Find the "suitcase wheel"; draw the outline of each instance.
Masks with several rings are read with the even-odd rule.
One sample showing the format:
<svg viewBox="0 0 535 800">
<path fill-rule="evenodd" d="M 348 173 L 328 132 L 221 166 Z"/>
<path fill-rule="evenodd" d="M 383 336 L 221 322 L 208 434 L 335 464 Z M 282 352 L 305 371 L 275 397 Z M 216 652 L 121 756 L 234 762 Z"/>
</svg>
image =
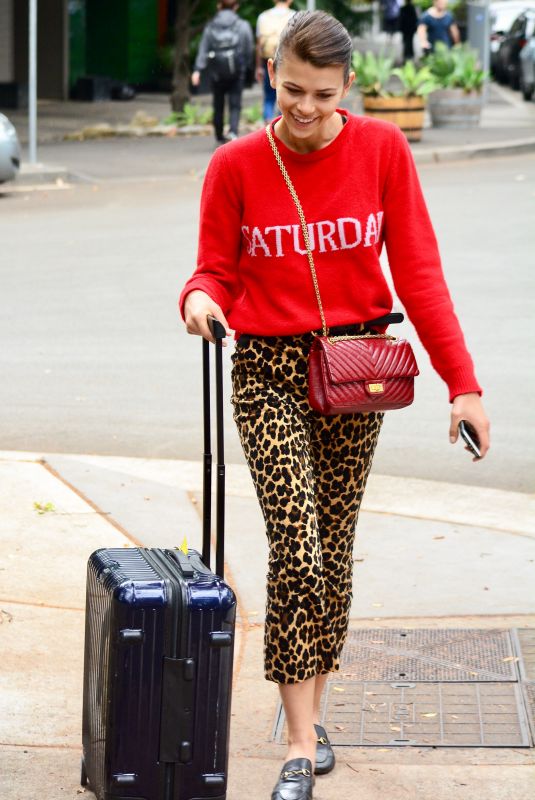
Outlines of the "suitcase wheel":
<svg viewBox="0 0 535 800">
<path fill-rule="evenodd" d="M 86 786 L 88 783 L 88 778 L 85 766 L 84 760 L 82 757 L 81 762 L 81 775 L 80 782 L 82 786 Z"/>
</svg>

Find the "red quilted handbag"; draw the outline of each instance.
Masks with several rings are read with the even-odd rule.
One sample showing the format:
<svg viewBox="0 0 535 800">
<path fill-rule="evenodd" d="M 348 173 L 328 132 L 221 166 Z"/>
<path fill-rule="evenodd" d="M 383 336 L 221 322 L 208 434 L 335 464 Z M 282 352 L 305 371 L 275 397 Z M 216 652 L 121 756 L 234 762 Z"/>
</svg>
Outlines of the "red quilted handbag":
<svg viewBox="0 0 535 800">
<path fill-rule="evenodd" d="M 313 409 L 325 415 L 388 410 L 405 407 L 414 401 L 414 378 L 419 372 L 410 342 L 384 334 L 368 334 L 352 336 L 329 336 L 308 236 L 308 229 L 301 205 L 268 125 L 266 131 L 273 152 L 298 211 L 322 323 L 323 335 L 314 338 L 309 355 L 309 403 Z"/>
<path fill-rule="evenodd" d="M 318 336 L 314 338 L 309 355 L 309 403 L 313 409 L 325 415 L 398 409 L 411 404 L 414 397 L 414 378 L 419 372 L 411 345 L 408 341 L 374 334 L 357 337 L 338 337 Z"/>
</svg>

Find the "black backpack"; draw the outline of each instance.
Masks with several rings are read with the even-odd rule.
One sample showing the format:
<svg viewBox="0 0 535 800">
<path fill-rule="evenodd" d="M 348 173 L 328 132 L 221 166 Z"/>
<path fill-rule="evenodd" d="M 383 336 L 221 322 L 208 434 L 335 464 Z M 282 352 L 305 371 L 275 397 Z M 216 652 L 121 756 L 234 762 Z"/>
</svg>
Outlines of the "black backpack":
<svg viewBox="0 0 535 800">
<path fill-rule="evenodd" d="M 240 52 L 240 21 L 238 17 L 232 26 L 226 27 L 211 25 L 209 42 L 208 61 L 207 65 L 211 77 L 215 80 L 227 80 L 235 78 L 239 73 L 241 65 Z"/>
</svg>

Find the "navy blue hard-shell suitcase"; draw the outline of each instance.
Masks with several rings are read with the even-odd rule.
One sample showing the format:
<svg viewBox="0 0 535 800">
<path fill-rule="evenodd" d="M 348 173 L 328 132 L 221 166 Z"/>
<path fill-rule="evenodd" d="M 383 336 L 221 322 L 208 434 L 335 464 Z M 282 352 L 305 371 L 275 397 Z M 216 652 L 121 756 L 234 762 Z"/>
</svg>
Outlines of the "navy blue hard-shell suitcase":
<svg viewBox="0 0 535 800">
<path fill-rule="evenodd" d="M 193 800 L 226 799 L 236 597 L 223 579 L 224 527 L 224 482 L 222 372 L 221 338 L 225 329 L 213 320 L 216 338 L 217 474 L 217 519 L 216 572 L 210 571 L 211 476 L 209 343 L 203 339 L 204 444 L 203 552 L 155 549 L 102 549 L 93 553 L 88 561 L 84 672 L 82 785 L 88 784 L 99 800 Z"/>
</svg>

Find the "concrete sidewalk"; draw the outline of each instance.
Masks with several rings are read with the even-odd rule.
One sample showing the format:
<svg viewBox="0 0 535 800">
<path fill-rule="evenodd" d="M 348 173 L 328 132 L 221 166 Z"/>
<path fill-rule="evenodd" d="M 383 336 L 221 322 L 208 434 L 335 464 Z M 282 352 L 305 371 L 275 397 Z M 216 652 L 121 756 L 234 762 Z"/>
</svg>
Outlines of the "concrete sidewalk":
<svg viewBox="0 0 535 800">
<path fill-rule="evenodd" d="M 85 567 L 89 554 L 98 547 L 177 546 L 187 536 L 189 546 L 200 549 L 200 517 L 201 467 L 199 463 L 31 453 L 0 453 L 0 635 L 1 639 L 0 796 L 5 800 L 54 800 L 79 797 L 84 616 Z M 372 475 L 361 515 L 355 552 L 356 588 L 350 628 L 529 628 L 535 626 L 535 598 L 532 587 L 535 557 L 534 497 L 507 492 Z M 226 576 L 238 596 L 230 770 L 229 800 L 249 800 L 253 783 L 255 796 L 268 798 L 285 755 L 284 747 L 272 738 L 279 694 L 275 685 L 264 680 L 262 658 L 264 581 L 267 554 L 262 521 L 248 472 L 243 465 L 228 466 Z M 535 749 L 523 747 L 337 747 L 338 765 L 333 774 L 317 778 L 314 800 L 392 797 L 434 798 L 438 800 L 529 800 L 535 793 Z"/>
</svg>

